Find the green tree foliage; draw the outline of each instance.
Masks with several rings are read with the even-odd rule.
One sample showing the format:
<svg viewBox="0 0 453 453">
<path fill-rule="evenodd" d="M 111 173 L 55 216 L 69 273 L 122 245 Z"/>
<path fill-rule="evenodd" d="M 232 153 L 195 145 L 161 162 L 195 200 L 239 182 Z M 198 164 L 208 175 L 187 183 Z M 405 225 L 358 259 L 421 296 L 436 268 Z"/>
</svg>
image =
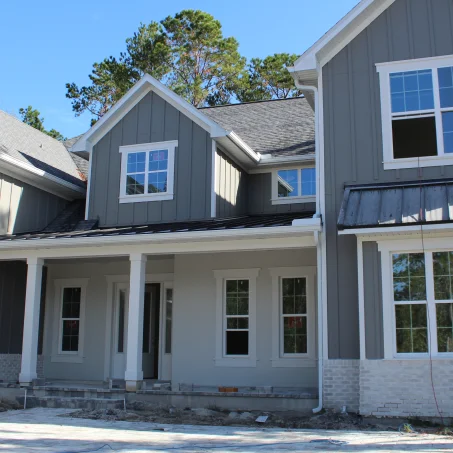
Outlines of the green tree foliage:
<svg viewBox="0 0 453 453">
<path fill-rule="evenodd" d="M 31 106 L 28 106 L 26 109 L 22 108 L 19 109 L 19 113 L 23 122 L 36 129 L 60 141 L 66 140 L 66 138 L 59 132 L 54 129 L 47 131 L 44 127 L 44 118 L 39 116 L 41 115 L 39 111 Z"/>
<path fill-rule="evenodd" d="M 294 54 L 280 53 L 269 56 L 264 59 L 257 58 L 253 58 L 248 65 L 246 74 L 235 90 L 235 96 L 239 102 L 246 102 L 262 100 L 278 99 L 282 99 L 299 96 L 301 93 L 294 87 L 294 81 L 287 68 L 293 65 L 298 57 Z"/>
<path fill-rule="evenodd" d="M 44 119 L 42 116 L 40 119 L 40 112 L 37 110 L 32 108 L 32 106 L 28 106 L 26 109 L 22 108 L 19 109 L 19 113 L 23 122 L 36 129 L 42 132 L 45 130 L 43 124 Z"/>
<path fill-rule="evenodd" d="M 229 102 L 238 79 L 244 74 L 246 60 L 239 54 L 237 41 L 231 37 L 225 38 L 219 21 L 209 14 L 201 11 L 185 10 L 173 16 L 169 16 L 160 22 L 152 22 L 148 25 L 142 24 L 134 35 L 126 40 L 126 52 L 121 54 L 118 59 L 111 57 L 100 63 L 95 63 L 90 77 L 91 85 L 79 87 L 74 83 L 68 83 L 66 96 L 72 100 L 72 108 L 77 116 L 88 110 L 94 117 L 94 121 L 101 117 L 143 74 L 148 73 L 164 83 L 194 106 L 200 106 L 208 104 Z"/>
</svg>

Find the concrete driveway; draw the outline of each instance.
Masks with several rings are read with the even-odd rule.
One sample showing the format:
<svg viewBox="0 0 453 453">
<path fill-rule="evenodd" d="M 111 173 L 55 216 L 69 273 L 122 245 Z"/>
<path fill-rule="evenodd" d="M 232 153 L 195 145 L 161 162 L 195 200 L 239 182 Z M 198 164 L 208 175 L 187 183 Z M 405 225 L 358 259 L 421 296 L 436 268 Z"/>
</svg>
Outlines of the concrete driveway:
<svg viewBox="0 0 453 453">
<path fill-rule="evenodd" d="M 118 422 L 65 418 L 57 416 L 71 411 L 63 409 L 47 409 L 38 408 L 24 411 L 13 411 L 0 413 L 0 452 L 66 453 L 99 452 L 103 453 L 115 451 L 124 453 L 147 452 L 167 452 L 190 453 L 213 452 L 219 453 L 232 452 L 358 452 L 453 452 L 453 439 L 430 435 L 404 435 L 386 432 L 353 432 L 302 430 L 293 431 L 281 429 L 189 426 L 183 425 L 158 425 L 150 423 Z"/>
</svg>

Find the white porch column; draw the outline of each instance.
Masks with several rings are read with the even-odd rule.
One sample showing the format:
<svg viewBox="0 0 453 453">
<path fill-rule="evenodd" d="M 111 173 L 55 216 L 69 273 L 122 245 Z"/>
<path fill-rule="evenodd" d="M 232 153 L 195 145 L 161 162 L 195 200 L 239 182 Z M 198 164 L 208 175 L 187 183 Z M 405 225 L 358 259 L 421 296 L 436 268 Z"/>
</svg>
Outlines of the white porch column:
<svg viewBox="0 0 453 453">
<path fill-rule="evenodd" d="M 19 377 L 20 385 L 30 385 L 33 380 L 37 378 L 37 357 L 40 307 L 42 279 L 43 259 L 37 258 L 30 258 L 26 261 L 28 266 L 27 275 L 25 309 L 24 319 L 23 340 L 21 364 L 21 371 Z"/>
<path fill-rule="evenodd" d="M 130 254 L 130 283 L 129 296 L 128 319 L 125 378 L 127 391 L 137 391 L 139 381 L 143 380 L 142 358 L 143 340 L 144 295 L 145 287 L 145 279 L 146 255 L 142 254 Z"/>
</svg>

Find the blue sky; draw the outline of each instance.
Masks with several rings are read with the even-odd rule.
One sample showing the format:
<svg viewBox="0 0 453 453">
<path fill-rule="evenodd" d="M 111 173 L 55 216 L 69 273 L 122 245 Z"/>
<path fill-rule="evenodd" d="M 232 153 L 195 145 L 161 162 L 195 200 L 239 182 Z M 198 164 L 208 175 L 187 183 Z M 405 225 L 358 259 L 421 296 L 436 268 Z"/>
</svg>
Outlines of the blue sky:
<svg viewBox="0 0 453 453">
<path fill-rule="evenodd" d="M 142 0 L 45 0 L 4 1 L 1 9 L 2 23 L 0 28 L 1 56 L 3 63 L 0 73 L 0 109 L 17 115 L 19 108 L 31 105 L 39 110 L 45 119 L 44 125 L 48 129 L 55 128 L 68 138 L 88 130 L 90 118 L 87 114 L 76 119 L 72 111 L 70 100 L 65 98 L 65 82 L 74 82 L 79 85 L 87 84 L 93 63 L 111 55 L 117 56 L 125 47 L 125 39 L 134 33 L 141 22 L 158 21 L 183 9 L 199 9 L 209 12 L 222 23 L 225 36 L 234 36 L 239 41 L 241 53 L 248 58 L 261 57 L 280 52 L 301 54 L 358 3 L 358 0 L 283 0 L 277 2 L 268 0 L 193 0 L 189 1 L 177 0 L 148 1 Z"/>
</svg>

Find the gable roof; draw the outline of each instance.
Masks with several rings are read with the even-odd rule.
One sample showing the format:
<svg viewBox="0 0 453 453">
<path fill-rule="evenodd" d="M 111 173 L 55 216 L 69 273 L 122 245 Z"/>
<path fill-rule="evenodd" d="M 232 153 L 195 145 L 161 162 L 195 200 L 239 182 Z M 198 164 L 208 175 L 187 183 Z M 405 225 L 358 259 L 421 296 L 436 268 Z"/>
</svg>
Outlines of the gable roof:
<svg viewBox="0 0 453 453">
<path fill-rule="evenodd" d="M 312 85 L 317 83 L 318 71 L 339 52 L 381 14 L 397 0 L 361 0 L 355 7 L 314 44 L 297 60 L 292 68 L 287 68 L 293 73 L 293 77 L 300 80 L 302 84 Z"/>
<path fill-rule="evenodd" d="M 60 183 L 67 187 L 84 192 L 86 186 L 84 180 L 71 156 L 63 143 L 51 137 L 24 123 L 12 115 L 0 110 L 0 158 L 3 163 L 1 167 L 12 166 L 35 175 L 50 179 L 55 183 Z"/>
<path fill-rule="evenodd" d="M 226 129 L 235 131 L 254 151 L 264 156 L 275 157 L 286 157 L 315 154 L 315 133 L 314 112 L 304 97 L 287 99 L 263 101 L 203 108 L 198 109 Z"/>
<path fill-rule="evenodd" d="M 261 156 L 248 146 L 232 131 L 225 130 L 221 126 L 156 79 L 148 74 L 145 74 L 117 103 L 84 134 L 71 146 L 71 151 L 79 153 L 88 151 L 110 130 L 142 99 L 151 91 L 155 92 L 159 96 L 205 130 L 215 139 L 222 143 L 244 166 L 249 166 L 258 163 Z"/>
</svg>

